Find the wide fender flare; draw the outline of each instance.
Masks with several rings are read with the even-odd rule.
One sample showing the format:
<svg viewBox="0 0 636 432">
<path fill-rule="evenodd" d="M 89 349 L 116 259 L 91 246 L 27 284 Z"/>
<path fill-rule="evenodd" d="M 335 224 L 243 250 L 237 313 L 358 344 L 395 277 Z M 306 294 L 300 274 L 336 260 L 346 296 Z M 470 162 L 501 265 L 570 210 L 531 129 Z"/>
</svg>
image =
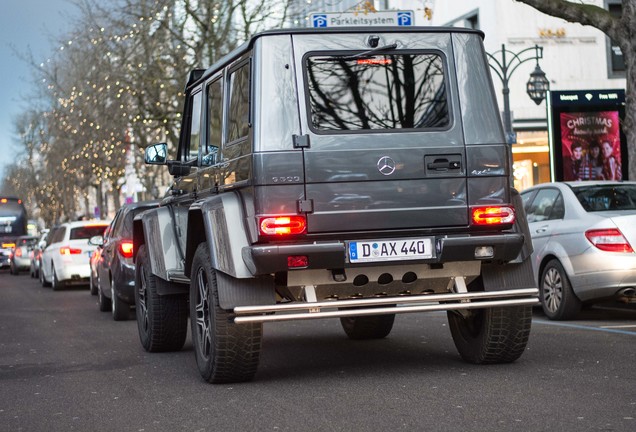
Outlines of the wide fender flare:
<svg viewBox="0 0 636 432">
<path fill-rule="evenodd" d="M 186 275 L 190 277 L 191 266 L 195 251 L 201 242 L 206 241 L 208 245 L 213 268 L 235 278 L 241 279 L 254 277 L 243 260 L 242 255 L 243 248 L 249 246 L 242 201 L 238 193 L 232 192 L 215 196 L 195 202 L 190 208 L 188 219 L 188 238 L 185 257 L 185 263 Z"/>
<path fill-rule="evenodd" d="M 159 207 L 159 208 L 146 211 L 139 216 L 135 218 L 133 225 L 133 238 L 135 255 L 141 245 L 145 244 L 147 248 L 152 273 L 164 280 L 169 280 L 169 273 L 176 272 L 183 272 L 183 254 L 179 245 L 175 230 L 175 222 L 171 211 L 169 207 Z"/>
</svg>

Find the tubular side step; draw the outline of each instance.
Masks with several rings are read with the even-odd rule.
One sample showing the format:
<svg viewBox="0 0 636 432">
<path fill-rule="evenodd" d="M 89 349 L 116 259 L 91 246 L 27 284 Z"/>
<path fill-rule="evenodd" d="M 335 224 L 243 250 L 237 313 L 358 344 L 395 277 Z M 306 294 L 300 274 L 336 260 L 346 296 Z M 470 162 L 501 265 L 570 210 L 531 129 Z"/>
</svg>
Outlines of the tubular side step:
<svg viewBox="0 0 636 432">
<path fill-rule="evenodd" d="M 433 311 L 478 309 L 482 308 L 516 306 L 533 306 L 539 304 L 537 288 L 511 290 L 440 294 L 397 297 L 389 297 L 320 302 L 300 303 L 265 306 L 239 306 L 234 308 L 235 317 L 234 322 L 238 324 L 245 323 L 267 322 L 312 319 L 361 316 Z"/>
</svg>

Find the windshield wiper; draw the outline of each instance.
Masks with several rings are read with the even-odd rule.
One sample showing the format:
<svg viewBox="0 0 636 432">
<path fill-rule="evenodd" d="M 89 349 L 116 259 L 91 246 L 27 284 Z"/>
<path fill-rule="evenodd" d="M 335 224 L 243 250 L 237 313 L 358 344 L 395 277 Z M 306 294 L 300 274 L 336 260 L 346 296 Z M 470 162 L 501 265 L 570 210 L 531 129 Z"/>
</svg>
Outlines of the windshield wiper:
<svg viewBox="0 0 636 432">
<path fill-rule="evenodd" d="M 364 58 L 371 57 L 376 54 L 386 51 L 392 50 L 397 48 L 398 44 L 396 42 L 391 44 L 379 47 L 356 54 L 352 55 L 342 56 L 335 56 L 320 58 L 315 59 L 318 60 L 325 61 L 332 60 L 352 60 Z"/>
</svg>

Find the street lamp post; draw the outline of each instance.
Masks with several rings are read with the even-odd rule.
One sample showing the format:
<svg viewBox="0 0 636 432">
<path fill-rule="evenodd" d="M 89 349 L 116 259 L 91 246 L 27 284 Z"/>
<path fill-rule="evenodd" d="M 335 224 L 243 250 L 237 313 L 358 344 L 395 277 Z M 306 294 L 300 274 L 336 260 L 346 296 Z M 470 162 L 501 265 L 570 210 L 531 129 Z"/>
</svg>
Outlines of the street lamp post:
<svg viewBox="0 0 636 432">
<path fill-rule="evenodd" d="M 530 74 L 530 78 L 527 84 L 527 92 L 531 99 L 538 105 L 544 100 L 549 88 L 549 82 L 539 65 L 539 59 L 543 58 L 543 48 L 537 45 L 527 48 L 515 53 L 506 49 L 505 44 L 502 44 L 502 49 L 492 54 L 487 53 L 489 65 L 495 72 L 502 82 L 503 105 L 503 119 L 504 127 L 507 143 L 511 144 L 516 141 L 514 132 L 513 131 L 509 97 L 510 90 L 508 85 L 510 78 L 519 65 L 528 61 L 536 60 L 536 65 L 534 71 Z"/>
</svg>

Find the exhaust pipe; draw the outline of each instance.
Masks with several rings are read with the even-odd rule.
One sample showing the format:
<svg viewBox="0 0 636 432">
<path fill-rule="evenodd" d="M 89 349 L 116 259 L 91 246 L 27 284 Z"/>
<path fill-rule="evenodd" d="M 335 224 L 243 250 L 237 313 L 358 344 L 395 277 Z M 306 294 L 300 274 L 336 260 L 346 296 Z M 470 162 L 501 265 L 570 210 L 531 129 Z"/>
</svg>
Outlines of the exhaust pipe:
<svg viewBox="0 0 636 432">
<path fill-rule="evenodd" d="M 618 291 L 617 296 L 618 294 L 618 301 L 620 301 L 626 303 L 636 303 L 636 288 L 632 287 L 628 287 L 622 289 Z"/>
</svg>

